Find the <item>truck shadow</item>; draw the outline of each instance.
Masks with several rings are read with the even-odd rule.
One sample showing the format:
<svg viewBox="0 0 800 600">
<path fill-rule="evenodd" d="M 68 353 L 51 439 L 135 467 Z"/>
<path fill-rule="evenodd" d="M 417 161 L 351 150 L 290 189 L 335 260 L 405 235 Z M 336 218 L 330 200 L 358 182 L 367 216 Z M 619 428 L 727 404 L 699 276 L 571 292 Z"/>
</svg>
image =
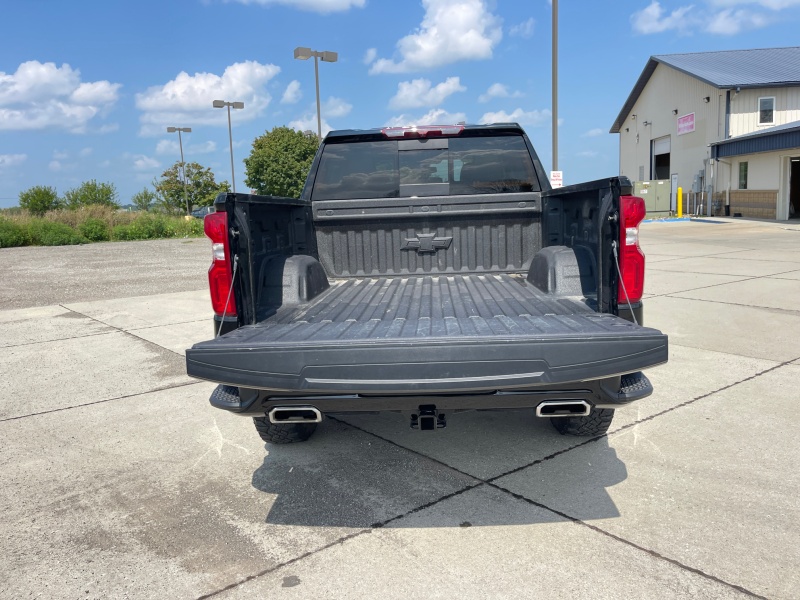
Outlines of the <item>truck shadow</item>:
<svg viewBox="0 0 800 600">
<path fill-rule="evenodd" d="M 519 468 L 510 476 L 494 480 L 495 484 L 538 504 L 586 521 L 621 516 L 606 489 L 627 479 L 627 469 L 605 437 L 591 442 L 583 449 L 552 455 L 587 441 L 583 438 L 559 436 L 548 423 L 524 412 L 491 413 L 490 419 L 477 413 L 464 413 L 460 427 L 448 427 L 447 434 L 411 431 L 399 415 L 358 417 L 358 430 L 341 421 L 326 419 L 307 443 L 283 446 L 267 445 L 263 464 L 253 473 L 252 487 L 266 494 L 271 502 L 264 520 L 267 524 L 304 526 L 366 528 L 391 521 L 391 527 L 449 527 L 462 525 L 466 521 L 472 526 L 530 524 L 563 519 L 555 514 L 481 482 Z M 451 496 L 463 510 L 464 502 L 473 503 L 467 519 L 459 519 L 446 508 Z M 482 439 L 476 445 L 476 428 Z M 413 513 L 415 518 L 396 518 Z M 366 432 L 379 432 L 380 439 Z M 464 489 L 478 485 L 475 491 Z M 428 511 L 426 518 L 416 518 Z M 482 489 L 493 493 L 477 493 Z"/>
</svg>

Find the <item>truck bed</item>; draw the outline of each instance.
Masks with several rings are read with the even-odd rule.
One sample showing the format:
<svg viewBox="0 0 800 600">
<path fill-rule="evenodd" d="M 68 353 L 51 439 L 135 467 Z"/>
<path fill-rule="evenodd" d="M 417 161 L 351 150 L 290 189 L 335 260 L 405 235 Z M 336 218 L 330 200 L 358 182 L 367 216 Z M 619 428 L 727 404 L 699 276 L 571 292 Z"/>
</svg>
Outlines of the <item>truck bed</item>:
<svg viewBox="0 0 800 600">
<path fill-rule="evenodd" d="M 542 292 L 519 274 L 473 274 L 333 280 L 331 287 L 307 303 L 279 308 L 277 312 L 255 325 L 244 326 L 221 337 L 197 344 L 187 352 L 188 375 L 227 384 L 278 392 L 345 393 L 447 393 L 534 388 L 550 384 L 603 378 L 637 371 L 667 361 L 667 337 L 658 331 L 635 325 L 612 315 L 596 313 L 584 297 L 558 297 Z"/>
</svg>

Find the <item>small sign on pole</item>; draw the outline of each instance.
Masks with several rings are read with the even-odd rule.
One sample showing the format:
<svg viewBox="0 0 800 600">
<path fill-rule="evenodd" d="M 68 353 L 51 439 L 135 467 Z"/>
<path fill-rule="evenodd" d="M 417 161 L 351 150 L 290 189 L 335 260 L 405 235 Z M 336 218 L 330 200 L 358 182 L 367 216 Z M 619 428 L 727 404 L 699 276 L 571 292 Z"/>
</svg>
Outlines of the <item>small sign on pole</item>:
<svg viewBox="0 0 800 600">
<path fill-rule="evenodd" d="M 550 179 L 551 187 L 554 189 L 563 187 L 563 171 L 550 171 Z"/>
</svg>

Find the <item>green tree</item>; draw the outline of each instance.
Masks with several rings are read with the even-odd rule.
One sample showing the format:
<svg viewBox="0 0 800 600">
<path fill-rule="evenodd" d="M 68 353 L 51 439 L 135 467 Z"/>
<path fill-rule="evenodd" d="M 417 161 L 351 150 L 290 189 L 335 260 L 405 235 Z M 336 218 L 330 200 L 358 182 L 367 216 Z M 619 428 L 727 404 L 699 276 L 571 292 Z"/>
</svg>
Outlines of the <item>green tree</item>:
<svg viewBox="0 0 800 600">
<path fill-rule="evenodd" d="M 244 160 L 246 168 L 246 184 L 260 194 L 290 197 L 299 197 L 319 143 L 316 134 L 299 132 L 284 126 L 274 128 L 254 140 L 250 156 Z"/>
<path fill-rule="evenodd" d="M 99 183 L 93 179 L 92 180 L 84 182 L 79 186 L 68 191 L 64 195 L 64 201 L 67 207 L 71 209 L 76 209 L 83 206 L 98 205 L 114 208 L 119 208 L 118 195 L 114 184 L 105 182 Z"/>
<path fill-rule="evenodd" d="M 181 163 L 177 162 L 161 174 L 161 178 L 153 183 L 159 198 L 158 203 L 168 213 L 185 213 L 187 209 L 187 196 L 189 207 L 211 206 L 218 193 L 229 191 L 229 185 L 227 181 L 217 183 L 211 169 L 194 162 L 186 163 L 186 187 L 185 191 L 181 171 Z"/>
<path fill-rule="evenodd" d="M 61 202 L 55 188 L 47 186 L 34 186 L 24 191 L 19 194 L 19 206 L 27 210 L 34 215 L 40 216 L 47 212 L 61 207 Z"/>
<path fill-rule="evenodd" d="M 131 198 L 131 202 L 139 211 L 148 211 L 153 206 L 157 199 L 156 193 L 152 190 L 146 187 L 134 194 Z"/>
</svg>

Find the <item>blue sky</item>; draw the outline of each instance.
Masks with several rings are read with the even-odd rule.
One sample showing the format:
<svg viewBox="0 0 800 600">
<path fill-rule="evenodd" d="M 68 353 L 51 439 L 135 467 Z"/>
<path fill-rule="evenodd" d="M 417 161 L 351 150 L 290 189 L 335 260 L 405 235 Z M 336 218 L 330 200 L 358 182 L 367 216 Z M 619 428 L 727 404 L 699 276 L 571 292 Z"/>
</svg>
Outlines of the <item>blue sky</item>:
<svg viewBox="0 0 800 600">
<path fill-rule="evenodd" d="M 61 193 L 89 179 L 115 183 L 123 203 L 179 158 L 176 134 L 165 133 L 166 126 L 193 127 L 183 140 L 186 159 L 211 167 L 219 179 L 231 180 L 226 111 L 210 107 L 213 99 L 245 101 L 245 109 L 232 113 L 237 191 L 245 191 L 243 161 L 255 137 L 277 125 L 316 130 L 313 62 L 292 59 L 296 45 L 339 52 L 339 62 L 319 64 L 324 128 L 366 128 L 407 123 L 515 120 L 524 125 L 548 171 L 551 166 L 550 117 L 550 3 L 546 0 L 259 0 L 93 1 L 27 0 L 3 5 L 3 34 L 0 38 L 0 207 L 16 205 L 19 192 L 33 185 L 53 185 Z M 559 4 L 560 27 L 559 94 L 559 162 L 567 184 L 618 173 L 618 137 L 607 132 L 650 55 L 655 54 L 799 45 L 800 0 L 733 0 L 580 2 L 562 0 Z"/>
</svg>

